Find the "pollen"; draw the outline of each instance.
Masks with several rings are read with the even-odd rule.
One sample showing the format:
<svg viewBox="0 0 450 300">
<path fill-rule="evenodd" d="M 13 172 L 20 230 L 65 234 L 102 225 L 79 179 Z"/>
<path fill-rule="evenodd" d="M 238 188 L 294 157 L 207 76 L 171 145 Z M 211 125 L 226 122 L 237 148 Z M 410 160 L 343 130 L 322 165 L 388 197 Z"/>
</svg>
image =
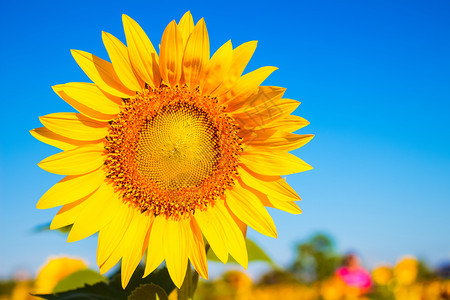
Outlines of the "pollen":
<svg viewBox="0 0 450 300">
<path fill-rule="evenodd" d="M 201 95 L 198 89 L 191 90 L 186 86 L 172 88 L 163 85 L 158 88 L 146 89 L 130 99 L 126 99 L 117 118 L 110 122 L 109 133 L 105 140 L 106 157 L 105 164 L 108 179 L 121 195 L 124 201 L 135 207 L 143 213 L 158 215 L 164 215 L 169 218 L 178 219 L 190 216 L 197 210 L 204 210 L 223 194 L 226 189 L 232 187 L 237 176 L 237 169 L 242 148 L 241 141 L 237 134 L 239 129 L 234 119 L 224 112 L 225 108 L 219 104 L 215 97 Z"/>
</svg>

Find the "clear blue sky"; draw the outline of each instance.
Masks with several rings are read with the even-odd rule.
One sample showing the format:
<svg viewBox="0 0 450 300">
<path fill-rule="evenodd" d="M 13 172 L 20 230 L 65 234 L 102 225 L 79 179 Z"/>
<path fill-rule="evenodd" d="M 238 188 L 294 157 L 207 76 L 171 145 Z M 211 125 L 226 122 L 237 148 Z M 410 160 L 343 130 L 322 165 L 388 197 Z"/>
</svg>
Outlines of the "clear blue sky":
<svg viewBox="0 0 450 300">
<path fill-rule="evenodd" d="M 287 87 L 286 96 L 303 102 L 296 113 L 308 119 L 312 124 L 300 132 L 317 134 L 312 142 L 294 153 L 314 166 L 315 170 L 288 177 L 288 181 L 294 186 L 304 200 L 300 203 L 304 213 L 298 216 L 272 211 L 279 233 L 278 241 L 250 232 L 250 236 L 262 245 L 279 264 L 287 264 L 294 254 L 294 245 L 317 231 L 327 232 L 333 236 L 340 251 L 357 250 L 369 267 L 379 262 L 393 262 L 402 254 L 414 254 L 434 264 L 450 259 L 450 18 L 450 1 L 381 0 L 377 1 L 259 1 L 251 3 L 246 1 L 213 2 L 171 1 L 167 7 L 160 1 L 0 1 L 0 82 L 2 91 L 0 185 L 0 277 L 10 276 L 18 267 L 33 271 L 51 254 L 63 253 L 86 257 L 95 268 L 96 237 L 67 245 L 63 236 L 52 232 L 33 234 L 32 229 L 37 225 L 49 222 L 58 209 L 39 211 L 34 207 L 41 195 L 60 179 L 39 169 L 36 163 L 57 150 L 33 139 L 27 131 L 40 126 L 38 115 L 73 110 L 52 92 L 51 85 L 88 80 L 71 56 L 69 49 L 81 49 L 107 59 L 101 39 L 101 29 L 125 41 L 120 16 L 125 12 L 140 23 L 157 46 L 165 26 L 173 19 L 179 19 L 185 11 L 191 10 L 195 19 L 205 17 L 213 52 L 230 38 L 235 46 L 250 40 L 259 40 L 258 48 L 246 71 L 267 65 L 280 67 L 265 83 Z"/>
</svg>

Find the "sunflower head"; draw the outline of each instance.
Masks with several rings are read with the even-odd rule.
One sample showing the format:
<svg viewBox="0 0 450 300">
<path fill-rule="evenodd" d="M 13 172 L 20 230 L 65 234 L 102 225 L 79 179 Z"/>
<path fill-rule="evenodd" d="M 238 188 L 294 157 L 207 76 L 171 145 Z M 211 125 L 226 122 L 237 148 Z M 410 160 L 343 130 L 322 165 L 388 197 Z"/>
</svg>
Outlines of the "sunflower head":
<svg viewBox="0 0 450 300">
<path fill-rule="evenodd" d="M 412 256 L 405 256 L 399 260 L 396 264 L 393 269 L 393 273 L 395 278 L 400 285 L 410 285 L 414 283 L 417 277 L 419 264 L 417 259 Z"/>
<path fill-rule="evenodd" d="M 109 33 L 101 35 L 111 62 L 80 50 L 72 50 L 73 57 L 93 83 L 70 83 L 54 86 L 54 91 L 79 112 L 51 114 L 40 118 L 44 126 L 30 131 L 34 137 L 63 151 L 40 161 L 39 166 L 47 171 L 66 176 L 42 196 L 37 208 L 62 207 L 51 223 L 51 229 L 73 224 L 67 241 L 76 241 L 99 232 L 97 259 L 101 272 L 106 272 L 121 259 L 122 283 L 124 287 L 147 249 L 145 276 L 165 261 L 174 283 L 179 287 L 183 281 L 189 260 L 202 277 L 208 278 L 204 238 L 219 259 L 226 263 L 229 253 L 245 268 L 248 262 L 245 239 L 247 225 L 268 236 L 277 237 L 275 226 L 265 207 L 272 207 L 296 214 L 302 212 L 294 202 L 301 199 L 281 176 L 309 170 L 310 166 L 289 152 L 309 142 L 313 136 L 291 133 L 309 124 L 302 118 L 290 114 L 300 105 L 297 101 L 283 98 L 284 88 L 260 85 L 276 68 L 264 67 L 242 75 L 256 47 L 255 40 L 234 48 L 229 40 L 210 57 L 209 39 L 204 20 L 200 20 L 195 26 L 191 15 L 188 11 L 179 22 L 172 21 L 164 31 L 158 53 L 140 26 L 128 16 L 123 16 L 126 45 Z"/>
<path fill-rule="evenodd" d="M 375 268 L 372 272 L 372 277 L 374 282 L 378 285 L 382 285 L 382 286 L 386 285 L 391 281 L 392 277 L 392 269 L 391 267 L 386 265 L 382 265 Z"/>
<path fill-rule="evenodd" d="M 81 270 L 87 269 L 87 264 L 81 259 L 74 258 L 63 256 L 58 257 L 52 257 L 48 259 L 45 263 L 40 269 L 37 275 L 36 280 L 34 284 L 34 293 L 39 294 L 51 294 L 58 282 L 69 275 Z"/>
</svg>

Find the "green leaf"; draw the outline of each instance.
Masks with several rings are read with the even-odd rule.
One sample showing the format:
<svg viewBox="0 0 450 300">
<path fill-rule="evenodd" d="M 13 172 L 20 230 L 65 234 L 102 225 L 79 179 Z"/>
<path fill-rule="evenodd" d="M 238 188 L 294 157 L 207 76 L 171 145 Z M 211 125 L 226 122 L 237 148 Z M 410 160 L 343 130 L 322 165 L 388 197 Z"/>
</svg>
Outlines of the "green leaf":
<svg viewBox="0 0 450 300">
<path fill-rule="evenodd" d="M 123 299 L 127 299 L 135 289 L 139 287 L 139 285 L 153 283 L 158 286 L 164 291 L 166 295 L 170 294 L 175 288 L 175 287 L 166 268 L 160 268 L 155 271 L 143 279 L 142 277 L 144 273 L 144 267 L 138 266 L 125 290 L 122 288 L 120 274 L 120 268 L 109 280 L 106 284 L 104 281 L 98 282 L 92 285 L 85 285 L 83 287 L 68 291 L 45 295 L 41 294 L 36 296 L 51 300 L 57 300 L 94 299 L 106 300 Z M 166 300 L 162 296 L 158 293 L 160 300 Z"/>
<path fill-rule="evenodd" d="M 276 264 L 272 261 L 272 260 L 256 243 L 251 240 L 247 238 L 246 240 L 246 244 L 248 253 L 248 258 L 249 262 L 256 261 L 260 261 L 265 262 L 272 266 L 272 267 L 277 268 Z M 208 251 L 207 256 L 208 260 L 215 261 L 220 262 L 220 261 L 213 252 L 214 251 Z M 229 256 L 228 262 L 233 263 L 238 263 L 232 258 L 234 257 Z"/>
<path fill-rule="evenodd" d="M 99 273 L 89 269 L 81 270 L 71 274 L 59 281 L 55 287 L 52 293 L 59 293 L 83 287 L 86 285 L 93 285 L 99 282 L 107 282 L 107 279 L 101 275 Z"/>
<path fill-rule="evenodd" d="M 43 232 L 46 231 L 50 231 L 50 223 L 51 225 L 50 221 L 49 223 L 42 224 L 35 227 L 33 231 L 37 233 Z M 72 227 L 72 224 L 56 229 L 56 230 L 62 233 L 67 234 L 69 233 Z M 54 231 L 53 229 L 52 231 Z"/>
<path fill-rule="evenodd" d="M 127 295 L 126 292 L 121 289 L 122 288 L 118 289 L 104 282 L 100 282 L 93 285 L 85 285 L 84 287 L 64 292 L 52 294 L 42 294 L 34 295 L 45 299 L 52 300 L 65 300 L 92 299 L 107 300 L 122 299 L 126 299 Z"/>
<path fill-rule="evenodd" d="M 142 266 L 138 266 L 131 278 L 129 282 L 125 291 L 129 294 L 141 284 L 147 284 L 152 283 L 156 285 L 161 287 L 166 293 L 168 295 L 176 288 L 172 281 L 166 267 L 159 268 L 154 271 L 143 279 L 144 269 Z M 121 289 L 121 273 L 119 268 L 116 273 L 111 276 L 110 285 Z"/>
<path fill-rule="evenodd" d="M 128 300 L 168 300 L 168 297 L 164 290 L 160 287 L 154 284 L 150 283 L 151 284 L 143 284 L 141 285 L 132 292 L 130 296 L 128 296 Z"/>
</svg>

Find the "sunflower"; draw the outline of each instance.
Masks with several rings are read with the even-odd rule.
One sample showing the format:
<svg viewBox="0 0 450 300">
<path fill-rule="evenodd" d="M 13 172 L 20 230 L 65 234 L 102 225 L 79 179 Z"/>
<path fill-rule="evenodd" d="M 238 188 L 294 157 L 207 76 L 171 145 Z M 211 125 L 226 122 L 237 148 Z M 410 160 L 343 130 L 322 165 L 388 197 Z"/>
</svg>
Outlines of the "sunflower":
<svg viewBox="0 0 450 300">
<path fill-rule="evenodd" d="M 67 242 L 79 241 L 99 231 L 97 260 L 102 274 L 121 261 L 122 283 L 124 288 L 145 253 L 145 277 L 164 261 L 175 286 L 181 287 L 189 260 L 201 276 L 208 279 L 205 243 L 209 245 L 219 259 L 226 264 L 229 254 L 246 269 L 248 262 L 245 240 L 247 225 L 270 237 L 277 237 L 275 225 L 265 207 L 273 207 L 295 214 L 302 213 L 294 201 L 301 199 L 281 176 L 311 169 L 309 165 L 288 152 L 304 145 L 312 139 L 313 135 L 300 135 L 291 133 L 309 124 L 304 118 L 290 115 L 299 105 L 298 101 L 282 98 L 285 88 L 259 85 L 277 68 L 263 67 L 241 76 L 256 47 L 257 41 L 247 42 L 234 49 L 230 41 L 221 46 L 211 58 L 208 33 L 203 18 L 195 26 L 191 14 L 187 11 L 178 24 L 173 20 L 166 28 L 161 39 L 159 55 L 141 27 L 130 17 L 122 15 L 127 46 L 111 34 L 103 32 L 102 37 L 111 63 L 84 51 L 72 50 L 73 57 L 93 83 L 70 83 L 54 86 L 52 90 L 80 113 L 54 113 L 39 118 L 44 126 L 30 131 L 34 138 L 64 150 L 41 161 L 38 165 L 46 171 L 66 176 L 43 195 L 37 205 L 40 210 L 63 205 L 51 223 L 51 230 L 73 224 Z"/>
<path fill-rule="evenodd" d="M 34 293 L 39 294 L 51 294 L 56 286 L 57 286 L 58 282 L 70 275 L 78 271 L 87 269 L 87 264 L 81 259 L 64 256 L 58 257 L 52 257 L 48 259 L 45 263 L 40 269 L 37 275 L 36 280 L 34 284 Z"/>
</svg>

